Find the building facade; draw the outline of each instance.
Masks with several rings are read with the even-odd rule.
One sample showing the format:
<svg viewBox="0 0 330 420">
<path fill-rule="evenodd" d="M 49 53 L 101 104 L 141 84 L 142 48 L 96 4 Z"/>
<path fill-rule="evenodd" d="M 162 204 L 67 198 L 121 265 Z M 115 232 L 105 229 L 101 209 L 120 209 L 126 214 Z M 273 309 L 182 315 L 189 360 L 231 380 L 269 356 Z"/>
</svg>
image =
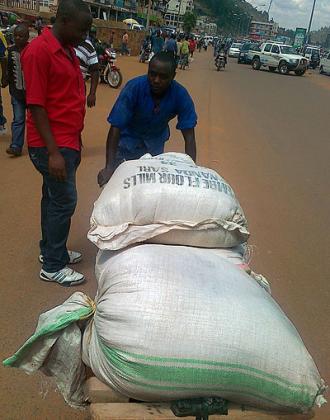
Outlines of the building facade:
<svg viewBox="0 0 330 420">
<path fill-rule="evenodd" d="M 193 0 L 171 0 L 167 3 L 166 7 L 165 16 L 164 14 L 165 25 L 170 27 L 177 28 L 182 28 L 183 24 L 183 17 L 186 12 L 193 12 L 194 8 Z"/>
<path fill-rule="evenodd" d="M 196 27 L 196 31 L 198 34 L 202 34 L 213 35 L 217 34 L 217 24 L 214 22 L 212 22 L 210 17 L 206 16 L 201 16 L 197 18 Z"/>
<path fill-rule="evenodd" d="M 279 26 L 278 23 L 274 22 L 275 21 L 265 22 L 251 21 L 250 30 L 250 38 L 256 40 L 265 40 L 274 38 L 277 35 Z"/>
<path fill-rule="evenodd" d="M 106 20 L 109 19 L 117 20 L 126 18 L 137 14 L 137 0 L 84 0 L 90 6 L 93 17 Z M 56 12 L 59 0 L 0 0 L 0 5 L 18 10 L 50 13 L 55 14 Z"/>
</svg>

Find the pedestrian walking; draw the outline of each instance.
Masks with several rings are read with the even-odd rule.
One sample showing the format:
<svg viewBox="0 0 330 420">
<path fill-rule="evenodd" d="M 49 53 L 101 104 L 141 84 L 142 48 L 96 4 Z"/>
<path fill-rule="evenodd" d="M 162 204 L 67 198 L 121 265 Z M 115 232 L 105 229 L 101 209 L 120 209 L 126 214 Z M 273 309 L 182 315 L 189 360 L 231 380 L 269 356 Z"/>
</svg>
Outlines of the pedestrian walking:
<svg viewBox="0 0 330 420">
<path fill-rule="evenodd" d="M 193 58 L 193 55 L 196 48 L 197 43 L 196 42 L 194 38 L 192 38 L 194 37 L 190 38 L 189 43 L 189 49 L 190 57 Z"/>
<path fill-rule="evenodd" d="M 122 42 L 121 53 L 123 55 L 130 55 L 129 51 L 128 46 L 129 37 L 127 32 L 125 32 L 122 38 Z"/>
<path fill-rule="evenodd" d="M 0 32 L 0 54 L 1 76 L 1 86 L 6 86 L 7 64 L 7 42 L 1 30 Z M 0 135 L 3 135 L 7 133 L 6 126 L 7 120 L 4 114 L 2 99 L 1 88 L 0 89 Z"/>
<path fill-rule="evenodd" d="M 189 66 L 189 44 L 188 37 L 186 37 L 182 42 L 181 46 L 180 57 L 180 69 L 185 70 L 186 67 Z"/>
<path fill-rule="evenodd" d="M 203 39 L 201 38 L 200 37 L 197 44 L 197 48 L 200 53 L 202 48 L 203 43 Z"/>
<path fill-rule="evenodd" d="M 207 39 L 205 38 L 203 42 L 203 47 L 206 52 L 209 44 L 209 43 Z"/>
<path fill-rule="evenodd" d="M 155 55 L 149 63 L 148 75 L 135 78 L 127 83 L 118 98 L 108 117 L 108 121 L 111 125 L 107 138 L 106 153 L 106 167 L 99 172 L 98 181 L 100 186 L 104 185 L 110 178 L 117 167 L 125 160 L 131 160 L 138 159 L 145 154 L 157 155 L 164 152 L 164 146 L 170 135 L 169 121 L 176 117 L 178 118 L 177 129 L 181 130 L 185 143 L 185 152 L 196 162 L 196 147 L 194 126 L 198 123 L 193 101 L 185 88 L 174 80 L 176 65 L 173 54 L 162 52 Z"/>
<path fill-rule="evenodd" d="M 175 57 L 177 53 L 177 48 L 176 35 L 174 32 L 170 37 L 165 43 L 164 47 L 164 51 L 170 54 L 175 58 Z"/>
<path fill-rule="evenodd" d="M 157 54 L 163 50 L 164 46 L 164 39 L 161 35 L 161 31 L 159 30 L 157 30 L 155 34 L 152 36 L 151 40 L 152 52 L 153 54 Z"/>
<path fill-rule="evenodd" d="M 76 172 L 80 162 L 81 152 L 81 133 L 83 129 L 85 110 L 85 89 L 82 74 L 73 47 L 83 42 L 92 22 L 92 17 L 88 6 L 83 0 L 67 0 L 59 2 L 55 23 L 51 31 L 46 28 L 39 37 L 35 38 L 22 53 L 21 59 L 26 86 L 26 100 L 28 108 L 27 125 L 27 139 L 30 157 L 35 167 L 43 177 L 41 208 L 41 224 L 42 236 L 39 260 L 42 264 L 40 278 L 45 281 L 56 282 L 65 286 L 77 285 L 85 280 L 84 275 L 73 270 L 66 265 L 81 261 L 81 253 L 67 250 L 67 241 L 70 228 L 71 218 L 74 213 L 77 201 Z"/>
<path fill-rule="evenodd" d="M 177 67 L 180 61 L 180 56 L 181 52 L 182 42 L 183 40 L 181 36 L 179 36 L 177 40 L 177 51 L 175 59 L 176 61 L 176 67 Z"/>
<path fill-rule="evenodd" d="M 114 47 L 114 42 L 115 32 L 112 31 L 109 38 L 109 44 L 111 49 L 115 48 Z"/>
<path fill-rule="evenodd" d="M 43 22 L 41 17 L 39 15 L 36 19 L 35 24 L 35 29 L 37 30 L 38 36 L 41 35 L 43 27 Z"/>
<path fill-rule="evenodd" d="M 8 63 L 6 84 L 9 84 L 9 90 L 11 97 L 11 102 L 13 110 L 13 121 L 11 126 L 12 138 L 10 146 L 6 151 L 6 153 L 14 157 L 21 156 L 24 143 L 25 133 L 26 111 L 26 103 L 25 86 L 21 63 L 21 53 L 28 44 L 29 36 L 29 28 L 27 24 L 22 23 L 15 27 L 14 32 L 14 45 L 8 49 Z"/>
<path fill-rule="evenodd" d="M 75 47 L 75 52 L 79 60 L 81 72 L 85 81 L 88 75 L 90 75 L 90 90 L 87 96 L 87 106 L 90 108 L 96 106 L 96 93 L 100 75 L 99 70 L 99 63 L 96 51 L 91 42 L 87 39 Z"/>
</svg>

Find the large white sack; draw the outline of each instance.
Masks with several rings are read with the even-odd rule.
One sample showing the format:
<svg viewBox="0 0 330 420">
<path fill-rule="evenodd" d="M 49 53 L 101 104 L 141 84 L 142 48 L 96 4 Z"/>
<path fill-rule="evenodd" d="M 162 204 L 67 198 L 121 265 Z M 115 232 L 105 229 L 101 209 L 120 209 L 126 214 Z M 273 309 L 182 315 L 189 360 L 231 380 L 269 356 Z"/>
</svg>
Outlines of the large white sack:
<svg viewBox="0 0 330 420">
<path fill-rule="evenodd" d="M 119 166 L 95 203 L 91 219 L 91 226 L 87 237 L 101 249 L 118 250 L 133 244 L 146 241 L 154 243 L 173 244 L 213 248 L 220 247 L 232 247 L 246 241 L 249 236 L 246 219 L 232 188 L 222 177 L 213 170 L 197 166 L 189 156 L 182 154 L 166 153 L 155 157 L 147 154 L 138 160 L 125 162 Z"/>
<path fill-rule="evenodd" d="M 307 411 L 315 404 L 322 404 L 324 384 L 313 361 L 295 328 L 277 304 L 263 288 L 244 271 L 221 256 L 217 250 L 147 244 L 132 247 L 120 252 L 100 251 L 97 258 L 96 269 L 98 288 L 95 317 L 85 331 L 83 339 L 83 361 L 92 368 L 96 376 L 116 390 L 130 397 L 147 401 L 216 396 L 222 397 L 236 403 L 267 409 L 290 411 Z"/>
</svg>

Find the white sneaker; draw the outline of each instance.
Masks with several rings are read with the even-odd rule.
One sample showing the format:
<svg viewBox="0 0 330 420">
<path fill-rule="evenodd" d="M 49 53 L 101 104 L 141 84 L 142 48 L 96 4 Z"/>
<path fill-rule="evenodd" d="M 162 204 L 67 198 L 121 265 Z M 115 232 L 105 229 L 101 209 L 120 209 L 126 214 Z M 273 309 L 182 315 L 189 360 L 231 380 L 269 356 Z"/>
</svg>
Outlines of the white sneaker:
<svg viewBox="0 0 330 420">
<path fill-rule="evenodd" d="M 69 257 L 70 259 L 69 264 L 75 264 L 81 261 L 82 259 L 82 254 L 78 252 L 74 251 L 72 251 L 68 250 Z M 44 259 L 43 255 L 39 255 L 38 260 L 39 258 L 39 262 L 43 264 L 44 263 Z"/>
<path fill-rule="evenodd" d="M 52 282 L 56 282 L 61 285 L 67 287 L 78 285 L 84 282 L 85 278 L 83 274 L 77 272 L 68 267 L 64 267 L 64 268 L 56 272 L 52 273 L 46 272 L 45 270 L 41 270 L 40 273 L 40 278 L 45 281 Z"/>
</svg>

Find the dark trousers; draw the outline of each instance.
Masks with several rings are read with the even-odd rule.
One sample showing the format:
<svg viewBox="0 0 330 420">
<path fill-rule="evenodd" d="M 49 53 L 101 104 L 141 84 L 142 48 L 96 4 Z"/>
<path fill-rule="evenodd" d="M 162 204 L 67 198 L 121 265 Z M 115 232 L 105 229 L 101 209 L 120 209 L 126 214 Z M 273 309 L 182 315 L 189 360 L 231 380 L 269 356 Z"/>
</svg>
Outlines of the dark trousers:
<svg viewBox="0 0 330 420">
<path fill-rule="evenodd" d="M 41 222 L 42 238 L 40 242 L 40 249 L 41 253 L 44 257 L 43 269 L 48 272 L 55 272 L 65 267 L 69 261 L 69 257 L 66 245 L 69 233 L 72 216 L 75 210 L 77 201 L 76 178 L 76 172 L 80 163 L 81 155 L 79 151 L 67 148 L 59 148 L 60 152 L 65 159 L 67 175 L 67 179 L 63 182 L 57 181 L 54 177 L 50 176 L 48 169 L 48 153 L 44 146 L 39 148 L 29 148 L 29 155 L 36 169 L 41 173 L 43 180 L 41 206 Z"/>
<path fill-rule="evenodd" d="M 13 113 L 14 117 L 11 127 L 12 131 L 12 141 L 10 147 L 15 148 L 21 151 L 24 145 L 25 131 L 26 109 L 26 105 L 25 101 L 21 101 L 12 96 L 11 101 L 13 109 Z"/>
</svg>

